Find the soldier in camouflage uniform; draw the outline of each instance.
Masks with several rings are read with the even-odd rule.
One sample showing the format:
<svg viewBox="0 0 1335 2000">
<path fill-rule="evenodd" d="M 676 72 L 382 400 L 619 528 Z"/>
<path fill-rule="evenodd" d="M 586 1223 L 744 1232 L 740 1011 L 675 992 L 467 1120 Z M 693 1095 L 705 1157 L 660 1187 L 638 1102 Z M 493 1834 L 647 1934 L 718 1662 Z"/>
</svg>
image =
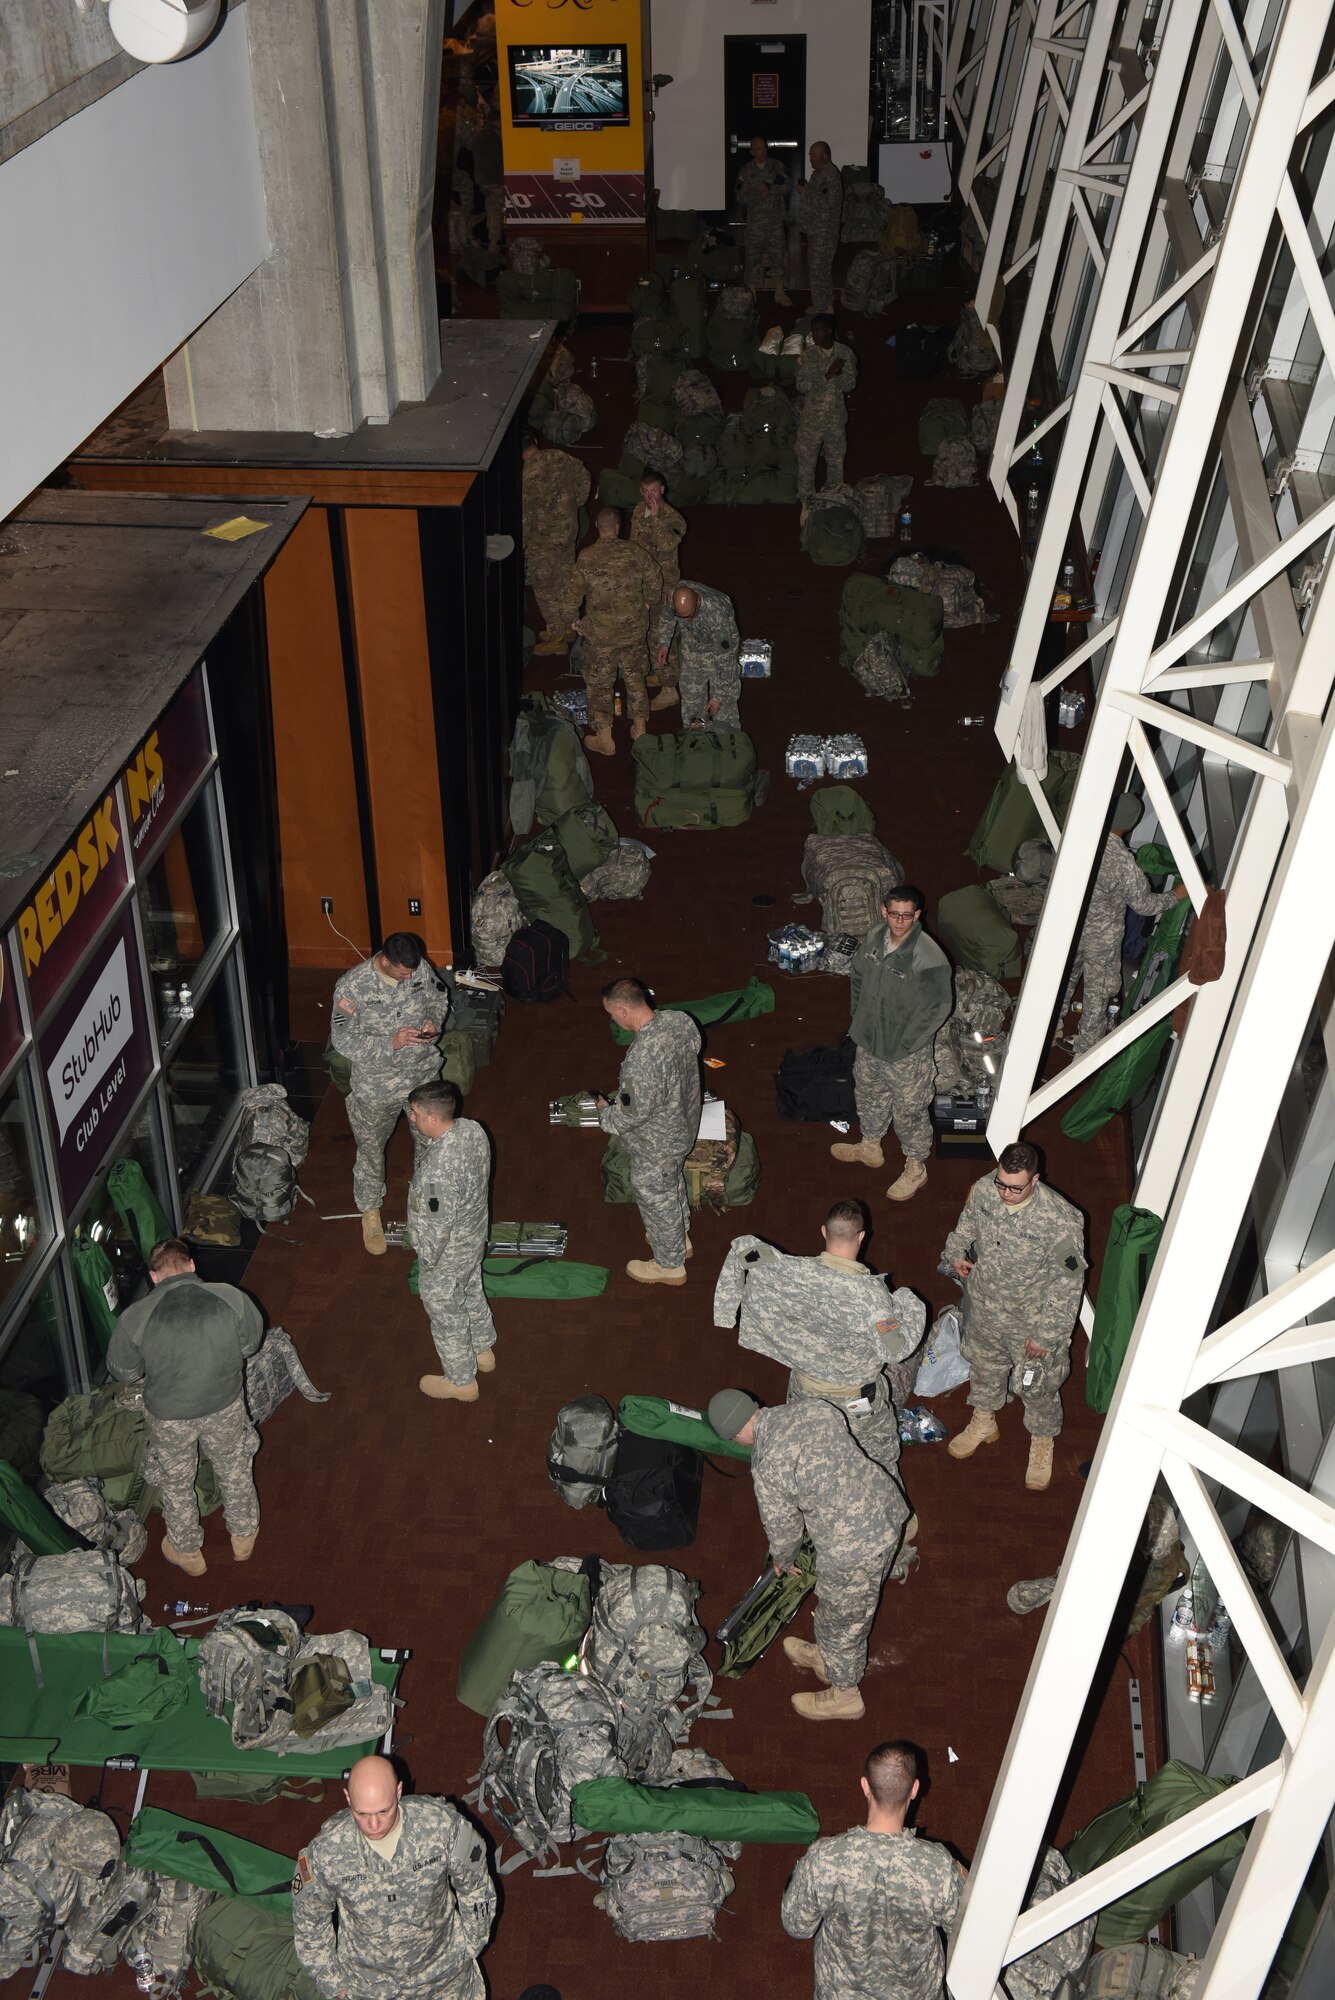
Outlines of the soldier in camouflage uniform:
<svg viewBox="0 0 1335 2000">
<path fill-rule="evenodd" d="M 683 726 L 739 728 L 740 666 L 740 635 L 732 602 L 723 592 L 693 581 L 680 582 L 658 617 L 656 658 L 660 672 L 664 669 L 675 637 L 679 653 L 679 685 Z"/>
<path fill-rule="evenodd" d="M 298 1960 L 325 2000 L 484 2000 L 486 1986 L 477 1961 L 488 1942 L 497 1903 L 482 1836 L 458 1810 L 443 1799 L 415 1796 L 405 1799 L 393 1765 L 384 1757 L 365 1757 L 352 1765 L 345 1789 L 348 1809 L 331 1818 L 299 1853 L 292 1883 L 293 1932 Z"/>
<path fill-rule="evenodd" d="M 839 239 L 843 191 L 841 173 L 833 166 L 829 145 L 817 140 L 808 151 L 812 170 L 809 178 L 799 181 L 798 226 L 806 238 L 812 312 L 830 315 L 834 304 L 832 263 Z"/>
<path fill-rule="evenodd" d="M 815 1549 L 817 1610 L 814 1621 L 815 1643 L 788 1636 L 782 1643 L 787 1657 L 828 1684 L 821 1692 L 792 1695 L 793 1708 L 807 1720 L 860 1719 L 866 1710 L 858 1687 L 866 1668 L 868 1641 L 885 1577 L 899 1548 L 910 1512 L 899 1483 L 860 1449 L 841 1410 L 819 1397 L 765 1410 L 742 1390 L 723 1390 L 710 1401 L 707 1418 L 717 1433 L 752 1447 L 751 1467 L 757 1503 L 776 1573 L 795 1567 L 805 1534 Z"/>
<path fill-rule="evenodd" d="M 655 1011 L 648 988 L 638 979 L 617 979 L 603 989 L 603 1007 L 613 1022 L 635 1037 L 622 1063 L 617 1093 L 610 1099 L 597 1097 L 600 1128 L 622 1140 L 629 1158 L 632 1190 L 649 1239 L 653 1259 L 628 1261 L 627 1273 L 638 1282 L 680 1285 L 686 1282 L 685 1259 L 690 1255 L 689 1208 L 683 1165 L 698 1138 L 702 1101 L 699 1069 L 700 1033 L 694 1021 L 684 1011 Z"/>
<path fill-rule="evenodd" d="M 905 1169 L 887 1191 L 890 1200 L 907 1201 L 924 1185 L 932 1138 L 930 1110 L 935 1078 L 934 1037 L 950 1015 L 953 1006 L 949 963 L 938 945 L 922 931 L 923 891 L 906 883 L 891 893 L 882 907 L 883 922 L 872 929 L 857 950 L 850 969 L 852 1037 L 857 1046 L 853 1077 L 861 1140 L 834 1144 L 830 1149 L 835 1159 L 878 1167 L 885 1161 L 881 1140 L 892 1124 L 905 1154 Z"/>
<path fill-rule="evenodd" d="M 687 530 L 687 522 L 666 500 L 666 484 L 661 473 L 649 468 L 639 482 L 640 500 L 632 512 L 629 532 L 630 540 L 644 547 L 658 566 L 662 583 L 661 603 L 666 604 L 680 578 L 679 547 Z M 679 703 L 678 670 L 672 653 L 656 672 L 660 690 L 650 702 L 651 711 L 665 709 Z"/>
<path fill-rule="evenodd" d="M 658 565 L 640 543 L 620 539 L 621 517 L 617 509 L 603 508 L 596 517 L 597 541 L 582 551 L 575 568 L 574 599 L 584 607 L 575 627 L 584 639 L 582 669 L 586 685 L 589 732 L 584 738 L 585 748 L 600 755 L 613 755 L 614 688 L 619 677 L 625 686 L 632 742 L 646 732 L 649 703 L 645 682 L 648 637 L 652 615 L 661 598 L 662 584 Z"/>
<path fill-rule="evenodd" d="M 206 1573 L 202 1531 L 195 1488 L 200 1449 L 206 1453 L 217 1476 L 235 1561 L 249 1560 L 257 1538 L 260 1510 L 252 1469 L 260 1438 L 248 1415 L 244 1390 L 244 1362 L 259 1349 L 264 1331 L 262 1314 L 246 1294 L 229 1285 L 203 1282 L 196 1274 L 190 1246 L 173 1237 L 155 1246 L 149 1257 L 150 1293 L 127 1308 L 117 1323 L 107 1353 L 107 1371 L 117 1382 L 143 1379 L 147 1437 L 143 1460 L 144 1476 L 161 1489 L 165 1534 L 161 1547 L 167 1560 L 193 1577 Z"/>
<path fill-rule="evenodd" d="M 1157 918 L 1189 894 L 1184 884 L 1162 892 L 1151 891 L 1147 878 L 1126 846 L 1126 835 L 1136 827 L 1144 808 L 1136 794 L 1122 794 L 1114 804 L 1112 819 L 1068 977 L 1061 1010 L 1063 1020 L 1069 1010 L 1077 984 L 1083 980 L 1083 1003 L 1079 1029 L 1073 1044 L 1077 1057 L 1096 1046 L 1109 1031 L 1108 1007 L 1121 994 L 1123 943 L 1127 908 L 1146 917 Z"/>
<path fill-rule="evenodd" d="M 418 1260 L 418 1294 L 427 1314 L 443 1374 L 422 1376 L 419 1387 L 429 1397 L 473 1402 L 479 1398 L 475 1374 L 494 1372 L 496 1331 L 483 1286 L 482 1265 L 489 1228 L 490 1143 L 481 1125 L 459 1116 L 460 1094 L 454 1083 L 444 1079 L 419 1086 L 408 1097 L 408 1119 L 419 1145 L 408 1201 L 408 1233 Z"/>
<path fill-rule="evenodd" d="M 835 340 L 835 322 L 829 314 L 818 314 L 811 322 L 809 341 L 798 357 L 796 383 L 800 405 L 796 437 L 798 496 L 805 505 L 814 494 L 817 459 L 824 452 L 826 489 L 843 484 L 846 443 L 846 399 L 857 384 L 857 360 L 849 346 Z"/>
<path fill-rule="evenodd" d="M 792 302 L 783 285 L 787 266 L 785 224 L 789 187 L 787 168 L 779 160 L 770 158 L 766 141 L 756 136 L 750 143 L 751 159 L 741 168 L 736 180 L 736 195 L 744 213 L 745 281 L 755 294 L 765 288 L 767 264 L 772 275 L 775 303 L 781 306 L 790 306 Z"/>
<path fill-rule="evenodd" d="M 1005 1146 L 993 1174 L 976 1181 L 955 1228 L 947 1238 L 943 1261 L 951 1264 L 963 1284 L 962 1351 L 970 1366 L 970 1424 L 947 1444 L 950 1455 L 961 1460 L 1000 1436 L 995 1416 L 1012 1394 L 1020 1397 L 1031 1442 L 1025 1484 L 1035 1492 L 1050 1485 L 1054 1442 L 1062 1423 L 1060 1389 L 1070 1369 L 1070 1342 L 1084 1289 L 1083 1221 L 1078 1209 L 1040 1182 L 1038 1152 L 1025 1142 Z"/>
<path fill-rule="evenodd" d="M 966 1875 L 943 1845 L 921 1838 L 906 1822 L 919 1789 L 916 1754 L 909 1743 L 889 1742 L 878 1745 L 868 1757 L 860 1787 L 867 1804 L 866 1825 L 814 1842 L 797 1863 L 782 1901 L 781 1918 L 785 1931 L 794 1938 L 815 1937 L 815 2000 L 943 2000 L 945 1967 L 942 1932 L 949 1934 L 957 1919 Z"/>
<path fill-rule="evenodd" d="M 439 1075 L 442 1060 L 437 1042 L 449 1014 L 449 997 L 424 951 L 421 939 L 410 933 L 393 933 L 373 957 L 342 976 L 336 984 L 331 1012 L 331 1037 L 335 1050 L 352 1065 L 347 1114 L 357 1145 L 353 1174 L 353 1197 L 361 1215 L 364 1246 L 371 1255 L 386 1254 L 381 1208 L 386 1190 L 385 1149 L 412 1088 Z"/>
<path fill-rule="evenodd" d="M 921 1344 L 926 1322 L 925 1306 L 907 1287 L 890 1292 L 887 1281 L 858 1261 L 865 1231 L 860 1205 L 842 1200 L 831 1208 L 821 1229 L 826 1249 L 816 1257 L 789 1256 L 753 1236 L 741 1236 L 732 1243 L 714 1292 L 714 1324 L 731 1328 L 740 1316 L 739 1345 L 789 1365 L 788 1403 L 819 1397 L 842 1410 L 862 1451 L 894 1475 L 900 1455 L 899 1421 L 885 1367 L 905 1360 Z"/>
<path fill-rule="evenodd" d="M 565 654 L 568 649 L 568 635 L 578 607 L 574 570 L 579 536 L 578 512 L 592 490 L 589 471 L 582 463 L 557 447 L 545 446 L 532 431 L 526 435 L 522 449 L 522 533 L 526 569 L 544 622 L 535 651 L 542 654 Z"/>
</svg>

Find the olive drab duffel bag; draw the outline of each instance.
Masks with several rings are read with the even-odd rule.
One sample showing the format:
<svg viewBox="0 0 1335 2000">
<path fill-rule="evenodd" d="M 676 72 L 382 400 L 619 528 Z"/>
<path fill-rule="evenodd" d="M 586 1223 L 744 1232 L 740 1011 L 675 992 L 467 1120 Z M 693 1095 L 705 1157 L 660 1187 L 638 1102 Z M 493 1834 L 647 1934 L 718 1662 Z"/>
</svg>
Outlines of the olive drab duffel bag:
<svg viewBox="0 0 1335 2000">
<path fill-rule="evenodd" d="M 752 739 L 739 729 L 642 735 L 633 745 L 635 812 L 641 826 L 665 829 L 710 829 L 740 825 L 748 819 L 756 806 L 759 776 Z"/>
<path fill-rule="evenodd" d="M 545 1660 L 564 1662 L 577 1652 L 591 1619 L 591 1583 L 585 1570 L 570 1571 L 537 1561 L 527 1561 L 513 1570 L 460 1655 L 455 1692 L 460 1703 L 482 1716 L 488 1716 L 515 1672 L 522 1672 Z"/>
<path fill-rule="evenodd" d="M 605 807 L 591 801 L 562 815 L 552 826 L 551 830 L 560 842 L 574 876 L 580 880 L 605 863 L 617 850 L 619 839 L 615 825 Z"/>
<path fill-rule="evenodd" d="M 937 929 L 941 941 L 956 964 L 981 971 L 999 980 L 1018 976 L 1023 968 L 1019 935 L 984 885 L 972 884 L 943 896 L 938 907 Z"/>
<path fill-rule="evenodd" d="M 865 534 L 860 516 L 854 506 L 841 500 L 831 499 L 822 494 L 813 496 L 808 503 L 807 517 L 801 528 L 801 547 L 815 565 L 846 567 L 860 559 L 865 550 Z"/>
<path fill-rule="evenodd" d="M 588 905 L 562 843 L 552 827 L 520 846 L 502 863 L 502 871 L 514 891 L 527 926 L 541 920 L 565 934 L 572 957 L 596 947 L 599 939 Z"/>
</svg>

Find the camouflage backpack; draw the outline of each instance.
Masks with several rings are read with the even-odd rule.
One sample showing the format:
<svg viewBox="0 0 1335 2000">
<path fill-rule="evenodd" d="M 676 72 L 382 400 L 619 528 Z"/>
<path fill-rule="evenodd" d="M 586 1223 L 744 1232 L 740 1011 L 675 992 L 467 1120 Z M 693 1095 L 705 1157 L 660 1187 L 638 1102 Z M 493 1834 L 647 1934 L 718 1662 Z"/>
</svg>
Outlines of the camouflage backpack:
<svg viewBox="0 0 1335 2000">
<path fill-rule="evenodd" d="M 251 1419 L 257 1425 L 263 1425 L 294 1391 L 308 1402 L 321 1403 L 330 1400 L 330 1393 L 317 1390 L 301 1363 L 291 1336 L 279 1325 L 267 1330 L 258 1350 L 247 1361 L 245 1367 L 245 1396 Z"/>
<path fill-rule="evenodd" d="M 641 843 L 623 840 L 609 857 L 580 880 L 580 887 L 587 900 L 624 900 L 639 899 L 648 883 L 651 866 L 648 852 Z"/>
<path fill-rule="evenodd" d="M 841 290 L 841 302 L 846 310 L 875 315 L 881 313 L 898 296 L 898 275 L 896 259 L 875 248 L 867 248 L 857 252 L 851 260 Z"/>
<path fill-rule="evenodd" d="M 112 1552 L 128 1567 L 137 1561 L 147 1547 L 147 1532 L 135 1509 L 125 1507 L 113 1508 L 108 1502 L 100 1478 L 87 1476 L 54 1483 L 44 1489 L 43 1498 L 55 1514 L 93 1548 Z"/>
<path fill-rule="evenodd" d="M 619 1703 L 593 1674 L 569 1671 L 557 1661 L 545 1661 L 530 1669 L 515 1673 L 487 1719 L 475 1800 L 479 1810 L 488 1813 L 530 1858 L 545 1862 L 580 1833 L 572 1817 L 571 1789 L 575 1784 L 602 1777 L 649 1776 L 648 1771 L 630 1769 L 622 1747 L 627 1732 Z M 653 1782 L 663 1775 L 667 1759 L 661 1756 L 649 1779 Z"/>
<path fill-rule="evenodd" d="M 573 383 L 561 383 L 556 386 L 553 405 L 541 425 L 541 435 L 549 441 L 562 446 L 575 444 L 596 426 L 596 411 L 592 399 L 584 389 Z"/>
<path fill-rule="evenodd" d="M 288 1613 L 275 1606 L 252 1610 L 245 1608 L 223 1612 L 200 1645 L 197 1660 L 201 1687 L 210 1716 L 222 1719 L 229 1701 L 233 1706 L 231 1729 L 233 1743 L 240 1749 L 272 1749 L 292 1733 L 294 1707 L 288 1684 L 303 1642 L 300 1628 Z"/>
<path fill-rule="evenodd" d="M 841 215 L 840 242 L 878 242 L 884 229 L 887 206 L 883 190 L 879 184 L 868 180 L 845 186 Z"/>
<path fill-rule="evenodd" d="M 731 1109 L 725 1109 L 725 1138 L 721 1140 L 699 1139 L 684 1161 L 684 1172 L 690 1205 L 694 1209 L 707 1208 L 720 1215 L 731 1208 L 747 1205 L 753 1200 L 760 1181 L 760 1167 L 754 1139 L 742 1130 L 738 1119 Z"/>
<path fill-rule="evenodd" d="M 943 629 L 957 629 L 970 625 L 991 622 L 985 606 L 975 587 L 974 573 L 963 565 L 944 562 L 931 562 L 919 554 L 898 558 L 885 572 L 887 581 L 893 585 L 926 592 L 937 596 L 942 600 Z M 964 440 L 954 440 L 954 444 L 964 444 Z"/>
<path fill-rule="evenodd" d="M 1077 1983 L 1091 1955 L 1098 1916 L 1096 1911 L 1028 1954 L 1008 1964 L 1005 1970 L 1006 1987 L 1012 2000 L 1051 2000 L 1066 1979 Z M 1049 1846 L 1044 1851 L 1037 1881 L 1025 1907 L 1033 1909 L 1075 1879 L 1069 1863 L 1056 1848 Z"/>
<path fill-rule="evenodd" d="M 733 284 L 724 286 L 720 293 L 718 311 L 728 318 L 748 319 L 753 316 L 755 309 L 755 298 L 749 286 Z"/>
<path fill-rule="evenodd" d="M 1042 885 L 1049 881 L 1055 864 L 1055 854 L 1049 842 L 1041 838 L 1032 838 L 1021 843 L 1016 851 L 1013 870 L 1018 879 L 1027 884 Z"/>
<path fill-rule="evenodd" d="M 1000 364 L 997 349 L 983 327 L 974 306 L 970 304 L 965 306 L 956 332 L 948 348 L 948 358 L 953 368 L 962 375 L 992 376 Z"/>
<path fill-rule="evenodd" d="M 684 417 L 703 414 L 722 415 L 722 402 L 716 387 L 699 369 L 690 368 L 678 374 L 671 390 L 672 399 L 680 416 Z"/>
<path fill-rule="evenodd" d="M 629 426 L 623 442 L 623 456 L 669 475 L 681 465 L 682 447 L 670 433 L 656 426 L 638 421 Z"/>
<path fill-rule="evenodd" d="M 847 933 L 862 938 L 881 920 L 881 907 L 887 895 L 904 882 L 904 870 L 874 834 L 809 834 L 805 841 L 801 870 L 808 893 L 821 901 L 821 929 L 826 932 Z"/>
<path fill-rule="evenodd" d="M 1002 408 L 1002 402 L 992 399 L 978 403 L 970 412 L 969 423 L 970 436 L 976 448 L 990 458 L 996 444 Z"/>
<path fill-rule="evenodd" d="M 604 1563 L 591 1626 L 580 1649 L 583 1667 L 613 1693 L 629 1718 L 637 1722 L 661 1720 L 675 1742 L 684 1742 L 694 1719 L 703 1711 L 712 1686 L 712 1674 L 704 1658 L 706 1636 L 694 1609 L 701 1587 L 676 1570 L 660 1564 L 628 1565 Z"/>
<path fill-rule="evenodd" d="M 152 1629 L 143 1618 L 140 1605 L 147 1586 L 122 1566 L 110 1550 L 94 1549 L 40 1557 L 15 1555 L 0 1582 L 0 1626 L 24 1628 L 30 1635 L 80 1632 L 131 1632 Z"/>
<path fill-rule="evenodd" d="M 288 1104 L 286 1091 L 279 1084 L 264 1084 L 241 1093 L 241 1115 L 233 1157 L 231 1199 L 241 1214 L 260 1225 L 288 1219 L 300 1194 L 296 1171 L 306 1158 L 311 1128 Z"/>
<path fill-rule="evenodd" d="M 471 929 L 475 963 L 480 966 L 499 966 L 504 958 L 506 948 L 516 931 L 522 927 L 523 919 L 512 887 L 503 873 L 498 870 L 487 874 L 474 894 L 471 907 Z"/>
<path fill-rule="evenodd" d="M 509 266 L 512 271 L 529 276 L 549 267 L 550 260 L 537 237 L 525 235 L 513 239 L 509 245 Z"/>
<path fill-rule="evenodd" d="M 157 1873 L 147 1878 L 154 1890 L 151 1906 L 131 1928 L 119 1936 L 120 1956 L 133 1967 L 141 1954 L 146 1954 L 156 1975 L 154 1989 L 167 1997 L 179 1991 L 191 1963 L 194 1923 L 205 1908 L 215 1900 L 214 1892 L 184 1880 Z"/>
<path fill-rule="evenodd" d="M 850 670 L 869 697 L 878 697 L 908 707 L 912 700 L 909 676 L 904 665 L 897 636 L 890 633 L 880 633 L 871 638 L 852 664 Z"/>
<path fill-rule="evenodd" d="M 872 474 L 861 479 L 853 489 L 853 504 L 860 517 L 866 539 L 887 538 L 895 534 L 898 515 L 911 490 L 913 477 Z"/>
<path fill-rule="evenodd" d="M 0 1811 L 0 1981 L 12 1978 L 40 1952 L 59 1928 L 74 1942 L 70 1968 L 78 1973 L 108 1970 L 116 1957 L 117 1941 L 102 1939 L 110 1955 L 97 1948 L 97 1935 L 121 1907 L 125 1882 L 119 1834 L 109 1816 L 54 1793 L 19 1789 L 9 1792 Z M 135 1878 L 142 1894 L 148 1890 L 147 1878 Z"/>
<path fill-rule="evenodd" d="M 715 1921 L 719 1909 L 735 1885 L 720 1848 L 700 1836 L 680 1833 L 639 1833 L 613 1836 L 605 1848 L 595 1906 L 606 1913 L 618 1935 L 631 1942 L 666 1941 L 716 1936 Z"/>
<path fill-rule="evenodd" d="M 931 473 L 925 484 L 947 488 L 961 488 L 975 486 L 978 480 L 977 455 L 971 439 L 967 437 L 946 438 L 937 449 Z"/>
<path fill-rule="evenodd" d="M 947 1094 L 969 1094 L 985 1081 L 994 1082 L 1006 1049 L 1008 1018 L 1014 1002 L 997 980 L 983 971 L 960 968 L 955 975 L 955 1007 L 950 1017 L 937 1033 L 934 1044 L 938 1089 Z M 992 1069 L 987 1068 L 984 1057 L 991 1059 Z"/>
</svg>

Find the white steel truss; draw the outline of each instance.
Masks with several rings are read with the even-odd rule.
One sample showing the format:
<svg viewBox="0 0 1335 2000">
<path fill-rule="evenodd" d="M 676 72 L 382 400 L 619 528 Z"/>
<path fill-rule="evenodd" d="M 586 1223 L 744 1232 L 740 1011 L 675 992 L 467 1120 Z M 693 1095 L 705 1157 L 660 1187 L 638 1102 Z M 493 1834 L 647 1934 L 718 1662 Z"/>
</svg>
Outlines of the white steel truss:
<svg viewBox="0 0 1335 2000">
<path fill-rule="evenodd" d="M 1076 520 L 1099 423 L 1126 464 L 1144 518 L 1117 609 L 1051 680 L 1099 652 L 1106 657 L 1077 785 L 1024 984 L 988 1136 L 997 1149 L 1180 1002 L 1191 998 L 1186 1031 L 1169 1072 L 1136 1200 L 1165 1216 L 1165 1230 L 992 1801 L 948 1967 L 953 2000 L 990 2000 L 1003 1966 L 1238 1825 L 1252 1830 L 1213 1936 L 1196 2000 L 1255 2000 L 1268 1973 L 1311 1857 L 1335 1810 L 1335 1610 L 1310 1629 L 1311 1668 L 1300 1682 L 1273 1633 L 1219 1518 L 1226 1494 L 1261 1508 L 1326 1557 L 1335 1554 L 1335 1508 L 1185 1413 L 1183 1405 L 1221 1383 L 1335 1358 L 1335 1323 L 1302 1323 L 1335 1298 L 1335 1252 L 1220 1323 L 1215 1316 L 1232 1249 L 1335 946 L 1330 860 L 1335 841 L 1335 588 L 1324 564 L 1335 530 L 1335 500 L 1270 497 L 1245 388 L 1266 284 L 1282 246 L 1302 287 L 1325 378 L 1335 379 L 1335 319 L 1309 223 L 1313 197 L 1303 168 L 1335 101 L 1335 73 L 1326 70 L 1331 0 L 1288 0 L 1261 30 L 1218 0 L 1171 0 L 1100 280 L 1112 289 L 1097 299 L 1050 502 Z M 1284 1743 L 1273 1760 L 1165 1831 L 1020 1914 L 1146 1507 L 1161 1475 L 1217 1585 Z M 1207 884 L 1164 769 L 1168 749 L 1187 744 L 1250 787 L 1225 875 L 1228 935 L 1223 977 L 1197 990 L 1183 977 L 1052 1082 L 1036 1086 L 1079 919 L 1129 757 L 1198 910 Z M 1187 178 L 1187 151 L 1212 62 L 1237 100 L 1247 134 L 1231 187 L 1219 181 L 1213 206 Z M 1222 476 L 1237 525 L 1237 573 L 1207 582 L 1184 606 L 1183 576 L 1206 500 Z M 997 734 L 1009 751 L 1034 663 L 1019 657 Z M 1313 553 L 1322 560 L 1304 628 L 1288 580 Z M 1238 691 L 1267 692 L 1269 726 L 1244 730 Z M 1145 348 L 1147 334 L 1174 313 L 1186 332 L 1166 348 Z M 1157 442 L 1139 407 L 1152 394 L 1168 419 Z M 1118 63 L 1128 104 L 1140 94 L 1121 44 Z M 1030 587 L 1045 617 L 1056 573 L 1039 578 Z M 1236 650 L 1250 627 L 1257 657 L 1212 659 Z M 1046 228 L 1066 234 L 1072 213 L 1054 205 Z"/>
</svg>

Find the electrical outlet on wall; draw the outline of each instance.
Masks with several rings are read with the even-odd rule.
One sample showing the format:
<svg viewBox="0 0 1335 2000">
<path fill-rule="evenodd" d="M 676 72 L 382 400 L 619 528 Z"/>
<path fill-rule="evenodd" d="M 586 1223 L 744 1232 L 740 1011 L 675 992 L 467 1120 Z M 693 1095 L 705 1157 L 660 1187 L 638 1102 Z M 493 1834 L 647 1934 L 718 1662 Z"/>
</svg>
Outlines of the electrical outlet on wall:
<svg viewBox="0 0 1335 2000">
<path fill-rule="evenodd" d="M 332 896 L 322 896 L 320 900 L 322 913 L 329 917 L 333 915 L 334 902 Z"/>
<path fill-rule="evenodd" d="M 409 898 L 408 907 L 408 912 L 410 916 L 420 917 L 422 913 L 422 904 L 420 898 Z"/>
</svg>

